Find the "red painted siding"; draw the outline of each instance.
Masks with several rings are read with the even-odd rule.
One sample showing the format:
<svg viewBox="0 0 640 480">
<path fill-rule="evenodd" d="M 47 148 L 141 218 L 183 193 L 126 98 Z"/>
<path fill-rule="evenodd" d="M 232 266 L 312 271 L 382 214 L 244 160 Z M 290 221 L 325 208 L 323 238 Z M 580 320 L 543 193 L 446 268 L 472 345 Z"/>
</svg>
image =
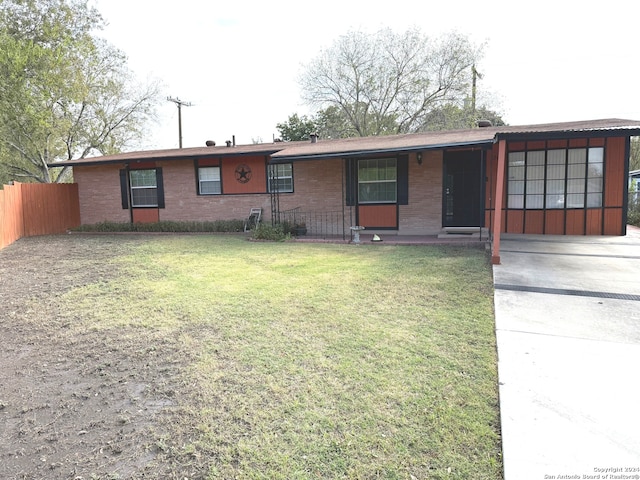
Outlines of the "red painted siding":
<svg viewBox="0 0 640 480">
<path fill-rule="evenodd" d="M 581 235 L 585 233 L 585 210 L 581 209 L 577 210 L 567 210 L 566 215 L 566 235 Z"/>
<path fill-rule="evenodd" d="M 626 140 L 623 136 L 622 137 L 596 138 L 556 139 L 547 141 L 523 142 L 512 142 L 508 144 L 509 151 L 521 151 L 525 149 L 544 149 L 565 148 L 605 147 L 605 161 L 603 203 L 603 208 L 555 210 L 524 210 L 504 209 L 502 231 L 509 233 L 523 233 L 589 235 L 620 235 L 624 233 L 623 217 L 625 170 Z M 487 189 L 485 217 L 488 223 L 495 213 L 492 208 L 495 204 L 495 185 L 492 183 L 496 177 L 497 159 L 495 148 L 487 155 L 487 175 L 490 179 Z"/>
<path fill-rule="evenodd" d="M 267 189 L 266 178 L 266 159 L 263 157 L 240 157 L 236 158 L 229 158 L 223 160 L 221 169 L 222 187 L 224 194 L 245 194 L 266 193 Z"/>
<path fill-rule="evenodd" d="M 397 228 L 398 223 L 397 212 L 397 207 L 394 203 L 393 205 L 360 205 L 358 208 L 358 224 L 370 228 Z"/>
<path fill-rule="evenodd" d="M 155 208 L 133 208 L 132 211 L 133 223 L 153 223 L 159 221 L 159 209 Z"/>
<path fill-rule="evenodd" d="M 525 212 L 525 218 L 524 233 L 529 234 L 534 234 L 541 233 L 544 228 L 544 223 L 545 219 L 543 210 L 529 210 Z"/>
<path fill-rule="evenodd" d="M 545 217 L 545 229 L 544 233 L 547 234 L 561 235 L 565 234 L 565 212 L 562 210 L 547 210 Z M 542 231 L 535 233 L 543 233 Z"/>
</svg>

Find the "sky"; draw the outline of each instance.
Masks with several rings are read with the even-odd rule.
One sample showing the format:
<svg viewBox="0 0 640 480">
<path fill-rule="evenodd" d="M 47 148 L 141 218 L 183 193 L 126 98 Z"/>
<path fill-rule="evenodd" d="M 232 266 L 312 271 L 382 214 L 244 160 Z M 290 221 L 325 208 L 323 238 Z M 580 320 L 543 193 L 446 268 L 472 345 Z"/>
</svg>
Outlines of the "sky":
<svg viewBox="0 0 640 480">
<path fill-rule="evenodd" d="M 276 126 L 294 113 L 301 115 L 313 113 L 302 103 L 298 80 L 303 68 L 340 36 L 354 30 L 373 32 L 387 27 L 399 32 L 416 27 L 433 39 L 452 31 L 465 35 L 475 44 L 485 44 L 483 58 L 476 68 L 483 76 L 478 83 L 479 95 L 494 98 L 490 108 L 500 111 L 508 124 L 517 125 L 608 118 L 640 119 L 640 60 L 637 56 L 640 39 L 636 29 L 640 16 L 640 3 L 636 0 L 581 1 L 569 0 L 505 1 L 501 0 L 393 1 L 329 0 L 310 2 L 283 0 L 182 0 L 178 2 L 151 0 L 92 0 L 108 25 L 99 34 L 128 55 L 128 65 L 140 82 L 159 80 L 164 98 L 171 97 L 193 104 L 182 108 L 183 147 L 204 146 L 207 139 L 222 145 L 234 136 L 237 144 L 271 141 L 279 135 Z M 140 148 L 178 148 L 178 106 L 165 100 L 158 106 L 158 117 Z"/>
</svg>

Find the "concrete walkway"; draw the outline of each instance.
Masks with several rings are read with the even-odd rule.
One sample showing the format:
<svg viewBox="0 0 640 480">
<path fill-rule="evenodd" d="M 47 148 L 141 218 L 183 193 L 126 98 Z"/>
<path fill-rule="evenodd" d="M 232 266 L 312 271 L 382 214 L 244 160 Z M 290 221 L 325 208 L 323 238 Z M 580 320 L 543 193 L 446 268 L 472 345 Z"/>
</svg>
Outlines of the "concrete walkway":
<svg viewBox="0 0 640 480">
<path fill-rule="evenodd" d="M 534 480 L 567 478 L 640 479 L 640 229 L 630 229 L 627 237 L 502 236 L 501 265 L 494 266 L 495 300 L 505 480 Z"/>
</svg>

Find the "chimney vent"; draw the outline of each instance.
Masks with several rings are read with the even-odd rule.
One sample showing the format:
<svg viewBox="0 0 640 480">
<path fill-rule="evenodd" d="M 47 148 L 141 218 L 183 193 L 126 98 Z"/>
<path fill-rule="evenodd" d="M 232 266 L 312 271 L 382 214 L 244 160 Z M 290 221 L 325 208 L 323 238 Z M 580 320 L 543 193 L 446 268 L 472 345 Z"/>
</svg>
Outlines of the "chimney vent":
<svg viewBox="0 0 640 480">
<path fill-rule="evenodd" d="M 212 140 L 207 140 L 205 143 L 207 147 L 214 147 L 216 144 L 216 142 Z"/>
<path fill-rule="evenodd" d="M 231 147 L 232 143 L 230 140 L 228 140 L 225 142 L 227 147 Z"/>
<path fill-rule="evenodd" d="M 310 139 L 311 143 L 317 143 L 318 138 L 318 134 L 317 133 L 313 133 L 310 135 Z"/>
<path fill-rule="evenodd" d="M 479 120 L 477 123 L 478 127 L 482 128 L 491 127 L 492 125 L 491 121 L 487 120 Z"/>
</svg>

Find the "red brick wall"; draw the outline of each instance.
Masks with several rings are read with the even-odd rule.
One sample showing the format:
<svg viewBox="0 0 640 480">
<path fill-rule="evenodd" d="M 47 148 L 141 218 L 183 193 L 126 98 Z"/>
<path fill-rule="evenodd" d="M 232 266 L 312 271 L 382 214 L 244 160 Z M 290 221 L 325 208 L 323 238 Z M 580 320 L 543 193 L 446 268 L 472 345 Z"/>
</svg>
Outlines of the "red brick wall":
<svg viewBox="0 0 640 480">
<path fill-rule="evenodd" d="M 156 166 L 163 169 L 165 208 L 159 210 L 159 220 L 188 221 L 208 221 L 245 218 L 251 208 L 258 207 L 263 208 L 263 219 L 270 220 L 271 214 L 270 194 L 197 195 L 196 175 L 193 160 L 156 162 Z M 347 232 L 350 225 L 355 222 L 355 207 L 344 207 L 344 164 L 342 159 L 296 162 L 293 169 L 294 181 L 294 193 L 280 193 L 280 211 L 298 208 L 304 212 L 344 212 L 344 227 Z M 409 156 L 409 205 L 399 206 L 399 232 L 406 234 L 430 234 L 440 232 L 441 226 L 442 152 L 423 152 L 423 164 L 418 166 L 415 153 Z M 129 211 L 121 207 L 121 198 L 119 172 L 121 165 L 75 167 L 74 176 L 79 186 L 82 224 L 90 224 L 105 221 L 130 222 Z"/>
<path fill-rule="evenodd" d="M 293 171 L 294 179 L 294 193 L 286 193 L 280 194 L 280 209 L 285 210 L 300 207 L 301 210 L 328 211 L 341 211 L 344 205 L 343 194 L 343 177 L 344 167 L 342 159 L 332 159 L 334 160 L 304 161 L 294 163 Z"/>
<path fill-rule="evenodd" d="M 130 215 L 128 209 L 122 209 L 119 172 L 122 167 L 117 165 L 95 166 L 75 167 L 73 172 L 75 181 L 79 188 L 80 212 L 80 220 L 82 224 L 92 224 L 105 221 L 122 222 L 130 222 Z"/>
<path fill-rule="evenodd" d="M 158 166 L 163 168 L 163 173 L 165 200 L 165 208 L 160 210 L 160 220 L 185 221 L 207 221 L 241 219 L 248 216 L 251 208 L 263 208 L 263 218 L 270 218 L 270 195 L 263 194 L 197 195 L 197 188 L 195 167 L 193 161 L 173 161 L 171 162 L 158 162 Z"/>
<path fill-rule="evenodd" d="M 443 157 L 442 151 L 427 151 L 423 155 L 423 164 L 418 166 L 416 154 L 410 154 L 409 159 L 409 205 L 399 205 L 399 234 L 437 234 L 442 228 L 442 191 Z"/>
<path fill-rule="evenodd" d="M 196 173 L 193 160 L 156 162 L 156 166 L 162 168 L 165 199 L 165 208 L 159 210 L 160 220 L 186 221 L 206 221 L 240 219 L 247 217 L 251 208 L 258 207 L 263 208 L 263 219 L 270 219 L 271 206 L 269 194 L 197 195 Z M 339 159 L 314 162 L 299 162 L 294 164 L 294 193 L 280 193 L 280 209 L 285 210 L 299 207 L 301 211 L 341 211 L 343 203 L 342 183 L 343 179 L 343 161 Z M 78 167 L 74 167 L 74 177 L 79 186 L 82 224 L 90 224 L 105 221 L 130 222 L 129 210 L 122 209 L 119 172 L 124 166 L 117 165 Z"/>
</svg>

